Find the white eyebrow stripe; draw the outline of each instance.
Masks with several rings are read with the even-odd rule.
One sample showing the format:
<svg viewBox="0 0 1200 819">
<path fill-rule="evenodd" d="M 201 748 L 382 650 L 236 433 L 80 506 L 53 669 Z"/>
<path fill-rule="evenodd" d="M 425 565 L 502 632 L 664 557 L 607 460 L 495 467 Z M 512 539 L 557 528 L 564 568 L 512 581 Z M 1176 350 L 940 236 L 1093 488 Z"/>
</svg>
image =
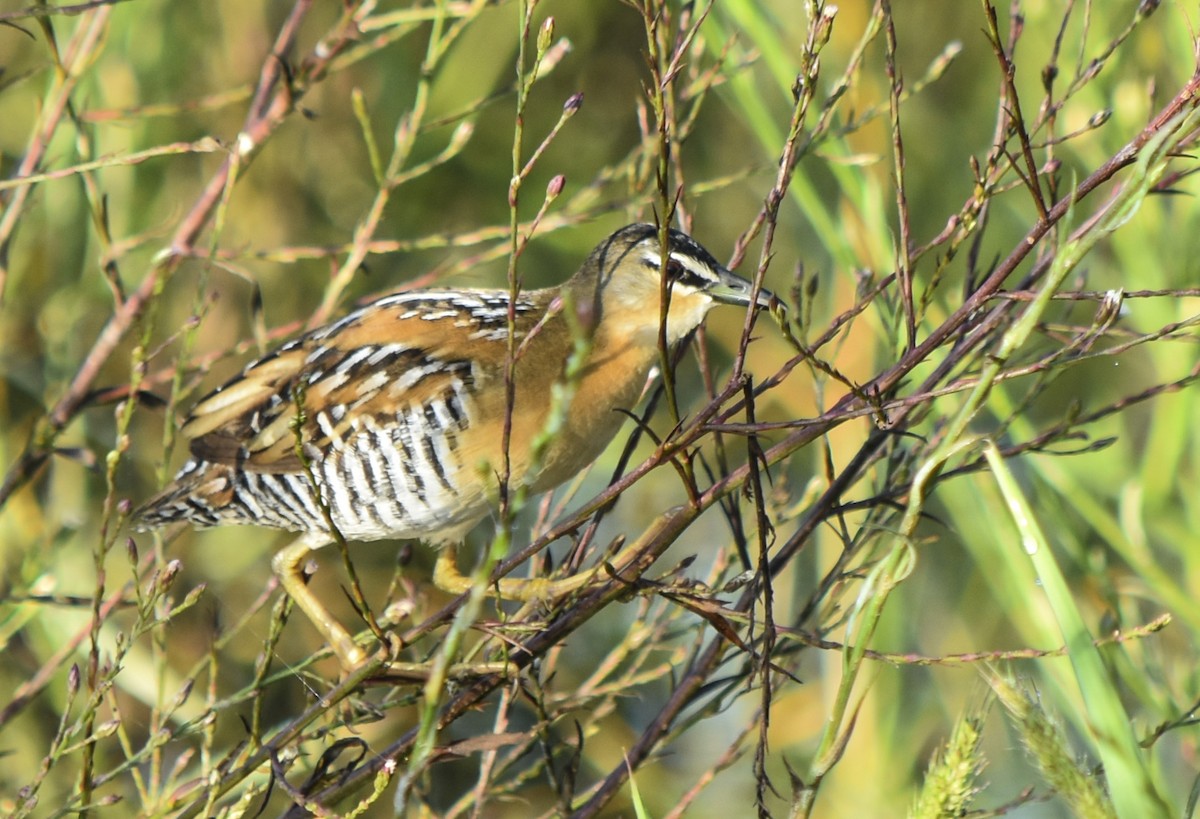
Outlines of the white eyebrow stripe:
<svg viewBox="0 0 1200 819">
<path fill-rule="evenodd" d="M 714 272 L 710 267 L 691 256 L 672 253 L 671 257 L 680 262 L 683 266 L 694 274 L 709 281 L 717 281 L 717 277 Z"/>
<path fill-rule="evenodd" d="M 719 280 L 714 271 L 707 265 L 691 256 L 684 253 L 671 252 L 670 258 L 677 262 L 689 272 L 698 277 L 708 282 L 715 282 Z M 642 254 L 642 259 L 648 266 L 661 268 L 662 258 L 658 252 L 650 249 L 645 249 Z"/>
</svg>

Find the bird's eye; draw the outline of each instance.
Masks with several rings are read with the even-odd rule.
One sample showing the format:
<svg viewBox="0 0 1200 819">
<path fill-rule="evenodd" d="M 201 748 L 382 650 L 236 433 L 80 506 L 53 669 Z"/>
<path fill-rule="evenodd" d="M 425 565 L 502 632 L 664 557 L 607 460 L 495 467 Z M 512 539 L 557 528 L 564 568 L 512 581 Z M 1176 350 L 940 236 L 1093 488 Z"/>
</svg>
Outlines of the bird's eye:
<svg viewBox="0 0 1200 819">
<path fill-rule="evenodd" d="M 704 290 L 712 286 L 713 278 L 698 272 L 679 258 L 673 255 L 667 258 L 665 266 L 667 279 L 675 285 L 680 285 L 697 290 Z M 658 275 L 662 262 L 658 257 L 648 255 L 643 260 L 646 269 L 654 275 Z"/>
<path fill-rule="evenodd" d="M 690 267 L 686 266 L 675 257 L 668 259 L 667 270 L 668 277 L 677 284 L 693 288 L 697 290 L 703 290 L 711 286 L 712 282 L 706 277 L 698 273 Z"/>
</svg>

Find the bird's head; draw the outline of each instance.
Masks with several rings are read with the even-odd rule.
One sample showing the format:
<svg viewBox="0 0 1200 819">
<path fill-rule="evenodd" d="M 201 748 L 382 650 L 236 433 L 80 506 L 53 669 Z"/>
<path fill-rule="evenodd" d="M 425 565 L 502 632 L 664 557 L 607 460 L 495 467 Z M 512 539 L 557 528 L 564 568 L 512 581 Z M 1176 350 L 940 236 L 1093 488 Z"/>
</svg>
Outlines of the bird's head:
<svg viewBox="0 0 1200 819">
<path fill-rule="evenodd" d="M 751 305 L 752 283 L 723 267 L 702 245 L 676 229 L 668 229 L 666 248 L 661 244 L 659 228 L 649 224 L 632 224 L 618 230 L 598 245 L 585 262 L 569 287 L 580 316 L 602 317 L 605 325 L 633 335 L 651 335 L 657 340 L 662 315 L 663 275 L 665 270 L 668 305 L 666 334 L 668 343 L 674 344 L 696 329 L 715 304 Z M 754 304 L 759 307 L 768 307 L 773 296 L 769 291 L 759 288 Z"/>
</svg>

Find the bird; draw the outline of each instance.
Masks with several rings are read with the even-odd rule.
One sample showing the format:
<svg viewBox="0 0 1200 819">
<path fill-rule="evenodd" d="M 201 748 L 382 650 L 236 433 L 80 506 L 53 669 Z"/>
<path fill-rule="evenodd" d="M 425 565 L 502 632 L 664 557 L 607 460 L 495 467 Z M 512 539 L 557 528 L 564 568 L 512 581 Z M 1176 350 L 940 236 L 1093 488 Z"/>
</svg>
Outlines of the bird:
<svg viewBox="0 0 1200 819">
<path fill-rule="evenodd" d="M 616 435 L 660 359 L 660 333 L 672 348 L 691 335 L 715 304 L 741 305 L 753 310 L 777 303 L 770 292 L 729 271 L 689 235 L 670 227 L 664 236 L 656 225 L 639 223 L 620 228 L 597 245 L 574 275 L 558 286 L 532 290 L 417 289 L 384 296 L 270 351 L 196 403 L 180 427 L 191 456 L 167 486 L 133 513 L 136 528 L 144 531 L 186 521 L 198 528 L 246 524 L 298 532 L 298 538 L 275 555 L 272 566 L 284 589 L 317 629 L 347 671 L 360 665 L 368 656 L 305 583 L 304 566 L 311 551 L 336 541 L 421 540 L 441 548 L 431 580 L 443 590 L 462 594 L 471 584 L 457 569 L 456 547 L 474 526 L 494 511 L 508 417 L 508 485 L 540 494 L 562 484 L 593 462 Z M 585 585 L 593 576 L 586 572 L 551 583 L 503 579 L 491 593 L 518 601 L 558 596 Z"/>
</svg>

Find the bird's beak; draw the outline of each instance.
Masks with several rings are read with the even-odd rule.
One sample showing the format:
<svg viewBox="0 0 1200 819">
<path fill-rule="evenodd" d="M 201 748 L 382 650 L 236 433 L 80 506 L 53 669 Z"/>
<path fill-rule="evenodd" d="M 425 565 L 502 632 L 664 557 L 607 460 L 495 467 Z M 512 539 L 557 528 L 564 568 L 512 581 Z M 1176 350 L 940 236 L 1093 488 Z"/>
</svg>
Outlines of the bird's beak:
<svg viewBox="0 0 1200 819">
<path fill-rule="evenodd" d="M 714 300 L 725 304 L 746 306 L 751 304 L 752 283 L 728 270 L 722 267 L 717 270 L 718 281 L 704 291 Z M 768 308 L 775 297 L 770 291 L 761 287 L 758 291 L 755 306 L 761 308 Z"/>
</svg>

